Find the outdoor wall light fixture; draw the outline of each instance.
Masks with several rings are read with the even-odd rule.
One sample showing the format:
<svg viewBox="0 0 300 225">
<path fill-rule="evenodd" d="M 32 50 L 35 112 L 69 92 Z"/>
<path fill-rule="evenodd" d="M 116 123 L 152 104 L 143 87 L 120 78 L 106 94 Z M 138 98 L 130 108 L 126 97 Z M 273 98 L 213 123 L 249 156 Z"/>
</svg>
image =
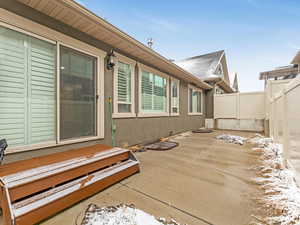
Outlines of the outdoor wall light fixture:
<svg viewBox="0 0 300 225">
<path fill-rule="evenodd" d="M 115 59 L 116 57 L 114 53 L 114 52 L 113 48 L 108 55 L 107 60 L 107 68 L 108 70 L 112 70 L 115 65 Z"/>
</svg>

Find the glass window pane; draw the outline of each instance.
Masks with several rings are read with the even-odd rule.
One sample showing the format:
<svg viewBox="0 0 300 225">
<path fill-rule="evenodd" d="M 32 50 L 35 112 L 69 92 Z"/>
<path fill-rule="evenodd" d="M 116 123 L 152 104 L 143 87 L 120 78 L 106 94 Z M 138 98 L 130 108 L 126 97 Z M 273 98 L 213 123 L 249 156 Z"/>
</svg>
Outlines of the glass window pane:
<svg viewBox="0 0 300 225">
<path fill-rule="evenodd" d="M 178 113 L 179 111 L 179 81 L 171 80 L 171 107 L 172 111 L 170 112 L 174 113 Z"/>
<path fill-rule="evenodd" d="M 154 98 L 154 105 L 153 110 L 157 112 L 166 112 L 166 79 L 156 75 L 154 77 L 154 94 L 153 92 Z"/>
<path fill-rule="evenodd" d="M 198 92 L 194 91 L 193 90 L 193 95 L 192 99 L 193 97 L 192 102 L 192 111 L 193 113 L 197 112 L 198 104 Z"/>
<path fill-rule="evenodd" d="M 154 113 L 158 113 L 167 112 L 167 79 L 157 75 L 144 71 L 142 73 L 142 82 L 141 86 L 142 92 L 142 110 L 143 112 Z"/>
<path fill-rule="evenodd" d="M 90 136 L 96 136 L 96 60 L 95 58 L 65 47 L 61 47 L 60 52 L 60 119 L 60 139 L 71 139 Z"/>
<path fill-rule="evenodd" d="M 152 97 L 153 91 L 153 77 L 151 73 L 144 71 L 142 73 L 142 82 L 141 86 L 142 92 L 142 109 L 144 112 L 153 110 L 152 109 L 153 101 Z"/>
<path fill-rule="evenodd" d="M 118 62 L 118 80 L 117 85 L 118 85 L 117 89 L 118 93 L 118 102 L 127 103 L 127 104 L 131 103 L 131 68 L 129 64 L 121 63 L 123 62 Z"/>
<path fill-rule="evenodd" d="M 189 112 L 192 113 L 193 111 L 193 89 L 191 88 L 189 88 Z"/>
<path fill-rule="evenodd" d="M 201 106 L 202 108 L 202 101 L 201 103 L 202 98 L 201 100 L 202 93 L 200 92 L 198 92 L 198 103 L 197 112 L 200 113 L 202 112 Z"/>
<path fill-rule="evenodd" d="M 131 104 L 118 104 L 118 112 L 121 113 L 130 113 L 131 111 Z"/>
</svg>

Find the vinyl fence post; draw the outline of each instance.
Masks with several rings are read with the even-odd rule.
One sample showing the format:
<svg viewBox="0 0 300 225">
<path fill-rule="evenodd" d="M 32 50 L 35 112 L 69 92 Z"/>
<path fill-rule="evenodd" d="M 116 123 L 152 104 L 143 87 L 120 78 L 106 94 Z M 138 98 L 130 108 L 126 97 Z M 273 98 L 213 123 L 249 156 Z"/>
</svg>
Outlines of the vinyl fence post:
<svg viewBox="0 0 300 225">
<path fill-rule="evenodd" d="M 286 167 L 289 159 L 290 144 L 289 127 L 289 121 L 288 116 L 289 108 L 287 96 L 288 93 L 284 91 L 283 98 L 283 114 L 284 112 L 283 119 L 283 139 L 284 137 L 283 145 L 283 149 L 284 163 Z"/>
</svg>

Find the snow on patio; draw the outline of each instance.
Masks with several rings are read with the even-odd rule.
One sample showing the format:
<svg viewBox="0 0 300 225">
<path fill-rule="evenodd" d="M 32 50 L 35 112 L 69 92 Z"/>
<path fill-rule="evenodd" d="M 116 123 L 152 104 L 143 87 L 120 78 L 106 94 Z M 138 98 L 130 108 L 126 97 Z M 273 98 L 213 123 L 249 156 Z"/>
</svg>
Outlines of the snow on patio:
<svg viewBox="0 0 300 225">
<path fill-rule="evenodd" d="M 91 204 L 86 211 L 85 216 L 81 225 L 115 225 L 119 224 L 120 225 L 180 225 L 175 220 L 167 221 L 166 219 L 162 218 L 157 219 L 153 216 L 141 210 L 137 209 L 132 205 L 122 205 L 105 207 L 101 208 L 93 204 Z"/>
<path fill-rule="evenodd" d="M 282 145 L 274 143 L 271 138 L 266 138 L 258 134 L 253 137 L 248 139 L 243 137 L 226 134 L 215 137 L 230 143 L 240 144 L 242 145 L 247 142 L 255 145 L 257 147 L 252 148 L 253 152 L 259 154 L 259 165 L 254 168 L 258 177 L 253 179 L 254 184 L 259 185 L 261 192 L 261 196 L 258 196 L 255 200 L 261 205 L 261 209 L 264 211 L 266 216 L 263 218 L 253 215 L 256 221 L 252 224 L 259 225 L 264 225 L 266 224 L 271 225 L 276 224 L 285 225 L 300 224 L 300 190 L 295 181 L 295 173 L 289 168 L 284 167 L 284 163 Z"/>
<path fill-rule="evenodd" d="M 242 145 L 244 144 L 244 142 L 248 139 L 240 136 L 239 136 L 227 134 L 223 134 L 216 137 L 216 139 L 222 140 L 228 142 L 228 143 L 232 143 Z"/>
</svg>

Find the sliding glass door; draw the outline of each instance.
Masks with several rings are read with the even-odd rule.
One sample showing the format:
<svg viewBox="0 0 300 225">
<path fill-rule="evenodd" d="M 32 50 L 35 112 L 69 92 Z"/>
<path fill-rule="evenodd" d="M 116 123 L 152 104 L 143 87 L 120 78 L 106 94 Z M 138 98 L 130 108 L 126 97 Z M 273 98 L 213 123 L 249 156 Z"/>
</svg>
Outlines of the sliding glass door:
<svg viewBox="0 0 300 225">
<path fill-rule="evenodd" d="M 60 140 L 77 139 L 87 137 L 97 136 L 97 130 L 96 126 L 97 122 L 97 109 L 96 98 L 97 94 L 96 85 L 97 81 L 96 76 L 97 73 L 96 68 L 97 59 L 93 57 L 69 48 L 61 46 L 60 49 L 60 119 L 59 123 L 60 125 Z"/>
</svg>

